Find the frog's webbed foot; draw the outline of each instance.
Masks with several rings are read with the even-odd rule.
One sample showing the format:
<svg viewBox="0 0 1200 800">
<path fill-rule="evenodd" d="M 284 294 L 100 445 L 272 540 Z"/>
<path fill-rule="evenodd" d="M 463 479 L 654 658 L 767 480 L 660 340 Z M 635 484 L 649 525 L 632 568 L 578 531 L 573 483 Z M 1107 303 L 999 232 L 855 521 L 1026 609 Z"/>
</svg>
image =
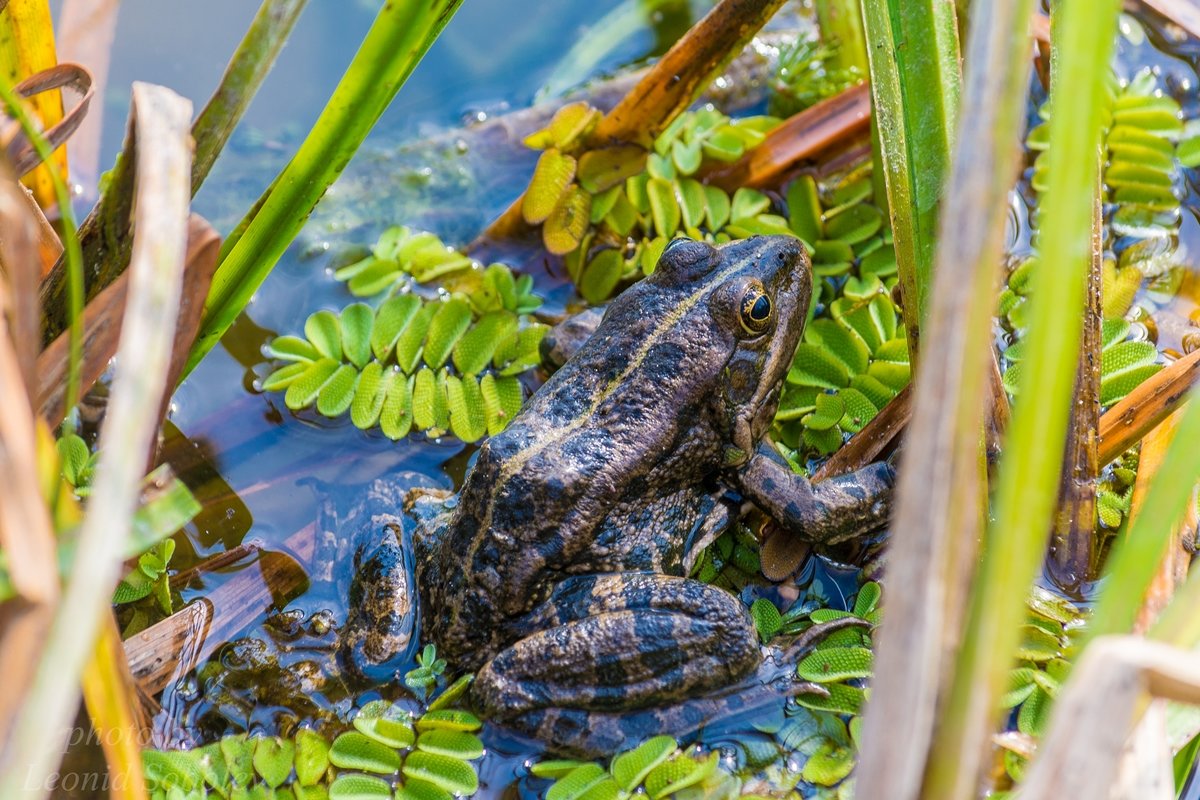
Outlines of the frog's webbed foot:
<svg viewBox="0 0 1200 800">
<path fill-rule="evenodd" d="M 739 482 L 745 494 L 778 522 L 809 541 L 820 544 L 834 544 L 863 535 L 879 528 L 887 522 L 895 476 L 891 464 L 876 462 L 851 473 L 813 484 L 806 477 L 794 473 L 769 442 L 764 442 L 738 473 Z"/>
<path fill-rule="evenodd" d="M 624 712 L 658 706 L 733 685 L 754 671 L 761 659 L 755 628 L 744 605 L 728 592 L 693 580 L 648 573 L 574 577 L 565 581 L 534 617 L 550 627 L 523 638 L 488 662 L 477 675 L 472 694 L 487 716 L 543 740 L 561 742 L 570 730 L 586 731 L 606 719 L 618 721 Z"/>
<path fill-rule="evenodd" d="M 411 538 L 401 517 L 395 515 L 400 506 L 402 492 L 381 479 L 372 484 L 363 500 L 350 511 L 340 526 L 353 551 L 353 573 L 350 584 L 348 612 L 339 647 L 342 660 L 351 672 L 374 681 L 390 679 L 400 663 L 407 660 L 417 643 L 413 635 L 416 617 Z"/>
</svg>

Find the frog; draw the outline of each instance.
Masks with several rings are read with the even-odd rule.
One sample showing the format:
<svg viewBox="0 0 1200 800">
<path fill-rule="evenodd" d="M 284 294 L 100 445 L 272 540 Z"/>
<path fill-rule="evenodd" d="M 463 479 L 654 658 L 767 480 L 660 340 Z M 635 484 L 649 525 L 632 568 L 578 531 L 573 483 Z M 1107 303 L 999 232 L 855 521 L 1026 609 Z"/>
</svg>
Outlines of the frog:
<svg viewBox="0 0 1200 800">
<path fill-rule="evenodd" d="M 667 244 L 653 272 L 610 301 L 598 323 L 503 430 L 482 443 L 457 495 L 417 490 L 403 496 L 377 485 L 362 528 L 382 541 L 356 554 L 349 650 L 362 669 L 413 643 L 412 612 L 420 604 L 420 624 L 441 655 L 459 670 L 472 671 L 471 702 L 487 718 L 545 742 L 570 742 L 607 725 L 619 731 L 624 716 L 718 693 L 754 675 L 764 656 L 746 604 L 728 591 L 689 577 L 705 548 L 735 520 L 741 502 L 752 501 L 791 534 L 819 544 L 836 544 L 885 525 L 895 472 L 883 461 L 816 484 L 794 471 L 773 445 L 768 433 L 812 300 L 813 272 L 804 245 L 793 236 L 756 236 L 718 246 L 681 237 Z M 397 521 L 397 503 L 417 522 L 409 541 Z"/>
</svg>

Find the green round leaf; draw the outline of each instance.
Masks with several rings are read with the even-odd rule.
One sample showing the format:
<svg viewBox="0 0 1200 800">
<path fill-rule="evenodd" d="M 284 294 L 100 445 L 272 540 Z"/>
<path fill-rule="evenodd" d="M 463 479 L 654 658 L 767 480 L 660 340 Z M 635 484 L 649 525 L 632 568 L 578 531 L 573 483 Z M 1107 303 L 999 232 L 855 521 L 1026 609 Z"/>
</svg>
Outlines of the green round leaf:
<svg viewBox="0 0 1200 800">
<path fill-rule="evenodd" d="M 334 741 L 329 753 L 329 760 L 336 766 L 343 769 L 352 769 L 383 774 L 392 774 L 400 768 L 401 760 L 396 750 L 359 732 L 346 732 L 339 735 Z"/>
<path fill-rule="evenodd" d="M 321 356 L 340 362 L 342 358 L 341 333 L 338 318 L 334 313 L 328 310 L 321 310 L 310 315 L 306 321 L 304 330 L 306 336 Z"/>
<path fill-rule="evenodd" d="M 382 779 L 371 776 L 355 774 L 344 774 L 338 776 L 329 787 L 329 800 L 391 800 L 392 794 L 389 784 Z"/>
<path fill-rule="evenodd" d="M 309 340 L 294 336 L 279 336 L 271 340 L 263 349 L 264 356 L 282 360 L 300 362 L 308 362 L 318 359 L 321 355 Z"/>
<path fill-rule="evenodd" d="M 455 795 L 469 795 L 478 790 L 478 778 L 474 769 L 470 764 L 458 758 L 417 750 L 409 754 L 404 763 L 402 771 L 406 777 L 423 780 Z"/>
<path fill-rule="evenodd" d="M 314 785 L 323 777 L 329 766 L 329 746 L 324 737 L 307 728 L 299 728 L 294 736 L 295 744 L 295 754 L 294 758 L 297 782 L 304 786 Z"/>
<path fill-rule="evenodd" d="M 295 411 L 305 408 L 313 404 L 321 390 L 339 368 L 341 363 L 325 357 L 309 365 L 307 369 L 290 383 L 285 394 L 285 403 L 288 408 Z"/>
<path fill-rule="evenodd" d="M 416 742 L 416 747 L 423 751 L 452 757 L 467 761 L 479 758 L 484 754 L 484 748 L 480 739 L 473 734 L 465 731 L 457 731 L 441 729 L 434 729 L 421 733 Z"/>
<path fill-rule="evenodd" d="M 458 341 L 471 325 L 472 316 L 469 303 L 461 297 L 454 297 L 440 304 L 429 325 L 424 350 L 424 362 L 432 368 L 437 369 L 444 365 Z"/>
<path fill-rule="evenodd" d="M 318 395 L 317 406 L 318 412 L 327 417 L 335 417 L 341 415 L 350 407 L 355 395 L 355 389 L 358 373 L 354 367 L 348 364 L 343 364 L 335 372 L 321 389 Z"/>
<path fill-rule="evenodd" d="M 267 785 L 273 789 L 281 786 L 291 773 L 293 764 L 294 748 L 292 741 L 278 737 L 265 737 L 257 740 L 253 758 L 254 769 Z"/>
<path fill-rule="evenodd" d="M 662 735 L 651 738 L 634 749 L 618 755 L 613 761 L 610 768 L 611 773 L 621 788 L 627 792 L 633 792 L 649 773 L 676 750 L 677 744 L 673 737 Z"/>
<path fill-rule="evenodd" d="M 343 309 L 339 319 L 342 338 L 342 349 L 347 359 L 360 369 L 367 363 L 371 356 L 371 336 L 375 315 L 374 311 L 364 303 L 354 303 Z"/>
</svg>

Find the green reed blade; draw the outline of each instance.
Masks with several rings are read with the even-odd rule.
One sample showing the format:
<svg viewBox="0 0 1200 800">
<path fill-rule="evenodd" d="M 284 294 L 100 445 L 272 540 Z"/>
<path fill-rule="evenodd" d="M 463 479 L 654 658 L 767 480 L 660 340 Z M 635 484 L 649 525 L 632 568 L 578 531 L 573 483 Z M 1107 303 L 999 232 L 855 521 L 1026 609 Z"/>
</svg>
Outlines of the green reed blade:
<svg viewBox="0 0 1200 800">
<path fill-rule="evenodd" d="M 434 0 L 429 4 L 385 3 L 335 91 L 299 150 L 254 208 L 226 240 L 205 308 L 198 337 L 183 373 L 185 377 L 231 325 L 304 224 L 316 203 L 345 167 L 379 117 L 457 9 L 463 0 Z"/>
</svg>

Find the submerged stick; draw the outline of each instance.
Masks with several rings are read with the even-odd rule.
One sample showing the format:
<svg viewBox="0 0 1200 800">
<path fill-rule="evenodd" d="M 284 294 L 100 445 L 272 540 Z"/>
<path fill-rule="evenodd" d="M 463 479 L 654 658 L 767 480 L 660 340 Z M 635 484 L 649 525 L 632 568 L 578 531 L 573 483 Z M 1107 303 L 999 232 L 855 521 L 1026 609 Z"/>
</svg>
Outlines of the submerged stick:
<svg viewBox="0 0 1200 800">
<path fill-rule="evenodd" d="M 749 151 L 733 164 L 710 172 L 706 177 L 708 182 L 730 191 L 743 186 L 760 187 L 778 185 L 797 164 L 833 147 L 845 147 L 868 134 L 870 115 L 870 90 L 866 83 L 862 83 L 821 102 L 788 119 L 772 130 L 763 142 Z"/>
</svg>

